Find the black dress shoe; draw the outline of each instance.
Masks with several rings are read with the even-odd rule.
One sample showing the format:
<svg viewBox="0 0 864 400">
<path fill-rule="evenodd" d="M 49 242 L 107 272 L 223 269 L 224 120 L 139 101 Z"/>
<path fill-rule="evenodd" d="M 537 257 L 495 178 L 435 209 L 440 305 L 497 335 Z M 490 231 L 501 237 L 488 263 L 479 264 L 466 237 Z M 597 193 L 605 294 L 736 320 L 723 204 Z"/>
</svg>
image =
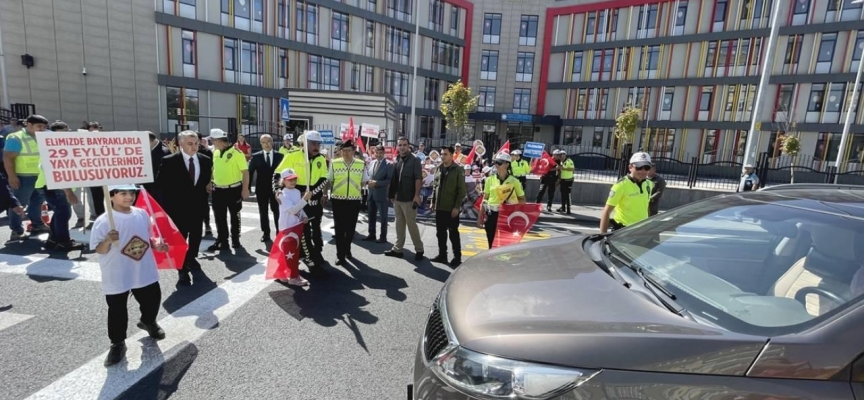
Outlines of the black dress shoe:
<svg viewBox="0 0 864 400">
<path fill-rule="evenodd" d="M 105 360 L 103 366 L 108 367 L 114 365 L 122 361 L 125 356 L 126 352 L 126 346 L 124 342 L 120 342 L 122 343 L 112 344 L 112 345 Z"/>
<path fill-rule="evenodd" d="M 393 250 L 391 250 L 384 253 L 385 256 L 399 258 L 404 258 L 404 254 L 401 252 Z"/>
<path fill-rule="evenodd" d="M 335 265 L 340 266 L 344 265 L 347 262 L 344 259 L 340 258 L 335 262 Z"/>
<path fill-rule="evenodd" d="M 415 255 L 415 261 L 419 261 L 424 259 L 424 252 L 417 252 Z"/>
<path fill-rule="evenodd" d="M 197 260 L 192 260 L 194 261 L 187 262 L 186 265 L 187 269 L 191 271 L 198 271 L 202 270 L 202 268 L 200 264 Z"/>
<path fill-rule="evenodd" d="M 232 247 L 235 248 L 239 248 L 243 247 L 239 239 L 233 239 L 232 242 Z"/>
<path fill-rule="evenodd" d="M 209 252 L 214 252 L 224 250 L 228 250 L 230 249 L 227 243 L 214 243 L 214 244 L 210 246 L 205 250 Z"/>
<path fill-rule="evenodd" d="M 455 269 L 456 268 L 461 265 L 462 261 L 461 262 L 461 258 L 454 258 L 449 264 L 450 267 Z"/>
<path fill-rule="evenodd" d="M 363 238 L 362 241 L 374 241 L 375 239 L 373 235 L 370 235 Z"/>
<path fill-rule="evenodd" d="M 178 285 L 188 286 L 192 284 L 190 274 L 187 272 L 180 272 L 178 280 Z"/>
<path fill-rule="evenodd" d="M 431 262 L 440 263 L 444 263 L 444 264 L 448 263 L 448 259 L 446 255 L 447 254 L 440 254 L 430 260 Z"/>
<path fill-rule="evenodd" d="M 269 235 L 264 235 L 261 239 L 260 241 L 263 242 L 270 242 L 272 241 Z"/>
<path fill-rule="evenodd" d="M 348 252 L 347 255 L 347 259 L 355 259 L 355 258 L 351 252 Z"/>
<path fill-rule="evenodd" d="M 140 321 L 137 323 L 137 327 L 147 331 L 149 336 L 157 340 L 165 339 L 165 333 L 163 329 L 155 322 L 151 324 L 146 324 Z"/>
</svg>

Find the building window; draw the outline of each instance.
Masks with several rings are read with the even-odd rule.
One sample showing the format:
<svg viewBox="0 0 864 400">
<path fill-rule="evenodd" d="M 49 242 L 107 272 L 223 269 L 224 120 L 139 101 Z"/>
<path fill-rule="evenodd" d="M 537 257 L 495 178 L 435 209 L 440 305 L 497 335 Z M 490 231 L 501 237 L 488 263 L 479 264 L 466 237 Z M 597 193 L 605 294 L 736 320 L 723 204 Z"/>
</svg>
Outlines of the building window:
<svg viewBox="0 0 864 400">
<path fill-rule="evenodd" d="M 516 82 L 532 82 L 533 78 L 534 56 L 535 54 L 532 52 L 518 52 L 517 56 L 516 77 Z"/>
<path fill-rule="evenodd" d="M 753 18 L 758 19 L 762 17 L 762 9 L 764 4 L 764 0 L 746 0 L 742 6 L 741 15 L 741 20 L 748 20 L 752 6 L 753 14 Z"/>
<path fill-rule="evenodd" d="M 289 0 L 278 0 L 277 9 L 278 36 L 284 38 L 290 38 L 289 17 L 290 14 L 288 9 L 290 2 Z"/>
<path fill-rule="evenodd" d="M 777 111 L 786 114 L 790 113 L 792 108 L 792 104 L 794 88 L 794 84 L 784 84 L 780 86 L 780 93 L 777 107 Z M 780 119 L 786 121 L 791 121 L 791 116 L 785 117 Z"/>
<path fill-rule="evenodd" d="M 439 32 L 443 32 L 444 3 L 440 0 L 429 0 L 430 8 L 429 15 L 428 28 L 435 31 Z"/>
<path fill-rule="evenodd" d="M 434 118 L 429 116 L 420 116 L 419 123 L 420 123 L 419 130 L 419 138 L 434 138 Z"/>
<path fill-rule="evenodd" d="M 703 87 L 700 95 L 699 102 L 699 111 L 707 112 L 711 110 L 711 108 L 713 97 L 713 88 L 709 87 Z"/>
<path fill-rule="evenodd" d="M 793 36 L 789 36 L 787 40 L 787 46 L 784 61 L 785 64 L 797 64 L 800 59 L 803 37 L 798 35 Z"/>
<path fill-rule="evenodd" d="M 455 74 L 458 69 L 459 63 L 459 56 L 460 48 L 449 43 L 433 40 L 432 45 L 432 64 L 433 70 L 446 73 Z"/>
<path fill-rule="evenodd" d="M 809 13 L 810 5 L 810 0 L 798 0 L 794 2 L 794 15 L 806 15 Z M 828 7 L 830 12 L 832 6 L 836 7 L 836 0 L 828 0 Z"/>
<path fill-rule="evenodd" d="M 393 62 L 405 65 L 409 65 L 410 51 L 410 33 L 405 31 L 388 26 L 386 32 L 386 45 L 387 61 Z"/>
<path fill-rule="evenodd" d="M 836 133 L 819 133 L 814 158 L 821 161 L 836 161 L 837 155 L 839 152 L 839 147 L 841 139 L 841 135 Z"/>
<path fill-rule="evenodd" d="M 671 111 L 673 106 L 674 98 L 674 88 L 665 88 L 662 106 L 661 111 Z"/>
<path fill-rule="evenodd" d="M 284 49 L 279 49 L 279 77 L 284 79 L 288 79 L 288 62 L 287 51 Z"/>
<path fill-rule="evenodd" d="M 807 111 L 810 112 L 821 112 L 824 104 L 824 100 L 825 84 L 813 84 L 811 87 Z"/>
<path fill-rule="evenodd" d="M 479 88 L 478 103 L 478 112 L 494 112 L 494 108 L 496 88 L 488 86 L 482 86 Z"/>
<path fill-rule="evenodd" d="M 857 35 L 854 49 L 853 50 L 853 55 L 852 60 L 856 62 L 860 60 L 862 55 L 862 50 L 864 50 L 864 30 L 857 32 Z"/>
<path fill-rule="evenodd" d="M 241 72 L 257 74 L 258 68 L 258 63 L 257 44 L 243 41 L 245 42 L 241 42 Z"/>
<path fill-rule="evenodd" d="M 370 66 L 366 66 L 365 77 L 365 91 L 368 92 L 373 92 L 374 90 L 374 71 L 373 67 Z"/>
<path fill-rule="evenodd" d="M 759 64 L 760 57 L 761 53 L 761 48 L 762 38 L 756 38 L 755 41 L 755 45 L 751 53 L 750 59 L 751 61 L 751 65 L 754 66 L 758 66 Z"/>
<path fill-rule="evenodd" d="M 629 50 L 626 48 L 622 48 L 618 50 L 618 64 L 617 68 L 620 73 L 626 71 L 630 68 L 629 61 Z"/>
<path fill-rule="evenodd" d="M 348 15 L 337 12 L 333 12 L 332 20 L 331 39 L 331 48 L 340 51 L 348 51 L 348 36 L 350 31 L 349 26 L 349 19 Z"/>
<path fill-rule="evenodd" d="M 303 0 L 298 0 L 296 7 L 296 41 L 303 42 L 310 44 L 317 45 L 317 24 L 318 6 L 313 4 L 306 4 Z"/>
<path fill-rule="evenodd" d="M 332 59 L 315 55 L 310 55 L 308 67 L 308 80 L 310 89 L 333 90 L 339 90 L 340 66 L 339 60 Z"/>
<path fill-rule="evenodd" d="M 412 10 L 412 0 L 388 0 L 388 17 L 395 18 L 401 21 L 411 22 Z"/>
<path fill-rule="evenodd" d="M 377 0 L 367 0 L 367 9 L 368 11 L 377 12 Z"/>
<path fill-rule="evenodd" d="M 460 15 L 460 8 L 455 6 L 454 5 L 451 9 L 450 32 L 451 36 L 458 36 L 458 32 Z"/>
<path fill-rule="evenodd" d="M 576 82 L 581 81 L 581 77 L 583 64 L 583 54 L 580 50 L 574 53 L 573 60 L 573 66 L 571 78 L 571 82 Z"/>
<path fill-rule="evenodd" d="M 385 86 L 387 93 L 394 96 L 399 104 L 404 106 L 408 106 L 408 96 L 409 74 L 395 71 L 387 70 L 385 74 Z"/>
<path fill-rule="evenodd" d="M 483 80 L 497 80 L 498 58 L 498 51 L 483 50 L 481 56 L 481 69 L 480 78 Z"/>
<path fill-rule="evenodd" d="M 834 54 L 837 37 L 837 33 L 826 33 L 822 35 L 821 42 L 819 49 L 819 54 L 817 58 L 817 62 L 830 62 L 834 59 Z"/>
<path fill-rule="evenodd" d="M 359 91 L 360 69 L 360 65 L 355 63 L 352 64 L 351 77 L 351 90 L 355 91 Z"/>
<path fill-rule="evenodd" d="M 242 113 L 241 118 L 243 125 L 252 124 L 256 124 L 259 120 L 259 97 L 253 96 L 241 95 L 241 111 Z"/>
<path fill-rule="evenodd" d="M 614 58 L 612 50 L 594 50 L 592 65 L 592 73 L 599 73 L 601 69 L 605 72 L 610 72 L 612 68 Z"/>
<path fill-rule="evenodd" d="M 182 107 L 182 89 L 174 87 L 166 87 L 166 99 L 167 115 L 169 120 L 179 120 L 179 115 L 183 114 Z"/>
<path fill-rule="evenodd" d="M 184 65 L 196 65 L 195 48 L 195 33 L 191 31 L 183 30 L 182 33 L 182 43 L 183 51 L 182 60 Z"/>
<path fill-rule="evenodd" d="M 845 87 L 846 85 L 842 83 L 833 83 L 828 85 L 829 87 L 828 93 L 826 98 L 825 107 L 826 112 L 842 112 L 842 101 L 844 98 Z"/>
<path fill-rule="evenodd" d="M 522 15 L 521 17 L 519 41 L 519 45 L 526 46 L 535 46 L 536 44 L 539 20 L 539 16 L 535 15 Z"/>
<path fill-rule="evenodd" d="M 683 27 L 685 24 L 688 4 L 687 1 L 680 1 L 677 12 L 675 18 L 675 27 Z"/>
<path fill-rule="evenodd" d="M 591 36 L 595 35 L 597 29 L 596 18 L 596 12 L 591 12 L 587 14 L 585 27 L 586 31 L 586 36 Z"/>
<path fill-rule="evenodd" d="M 179 0 L 179 8 L 180 16 L 187 18 L 193 19 L 197 19 L 196 10 L 196 0 Z M 173 3 L 173 1 L 170 2 Z"/>
<path fill-rule="evenodd" d="M 236 39 L 231 39 L 225 38 L 224 41 L 223 53 L 224 59 L 224 69 L 227 71 L 237 71 L 237 67 L 236 62 L 238 53 L 237 50 L 237 43 Z"/>
<path fill-rule="evenodd" d="M 616 9 L 611 11 L 612 13 L 612 19 L 608 18 L 610 11 L 607 10 L 604 14 L 604 29 L 602 33 L 607 34 L 611 34 L 616 32 L 617 30 L 619 11 L 620 10 Z"/>
<path fill-rule="evenodd" d="M 653 4 L 651 5 L 647 5 L 640 7 L 639 18 L 637 24 L 639 30 L 646 29 L 655 29 L 656 27 L 658 12 L 658 4 Z"/>
<path fill-rule="evenodd" d="M 500 14 L 485 13 L 484 15 L 483 36 L 482 43 L 487 44 L 499 44 L 500 42 L 502 15 Z"/>
<path fill-rule="evenodd" d="M 425 78 L 424 103 L 424 108 L 431 109 L 438 109 L 438 105 L 440 100 L 439 92 L 440 88 L 440 79 Z"/>
<path fill-rule="evenodd" d="M 658 67 L 660 51 L 660 46 L 650 46 L 647 50 L 647 71 L 657 71 Z"/>
<path fill-rule="evenodd" d="M 519 88 L 514 89 L 513 111 L 514 113 L 523 114 L 530 114 L 531 94 L 531 89 Z"/>
<path fill-rule="evenodd" d="M 562 145 L 573 145 L 577 146 L 581 145 L 582 139 L 582 126 L 564 126 L 563 130 L 563 134 Z"/>
</svg>

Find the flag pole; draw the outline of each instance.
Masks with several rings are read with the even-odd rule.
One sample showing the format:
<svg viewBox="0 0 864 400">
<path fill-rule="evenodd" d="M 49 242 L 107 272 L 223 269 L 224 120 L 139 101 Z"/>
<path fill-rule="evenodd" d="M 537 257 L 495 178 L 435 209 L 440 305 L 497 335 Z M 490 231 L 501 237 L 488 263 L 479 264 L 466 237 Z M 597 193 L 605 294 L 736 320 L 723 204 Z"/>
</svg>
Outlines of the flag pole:
<svg viewBox="0 0 864 400">
<path fill-rule="evenodd" d="M 106 212 L 108 216 L 110 229 L 115 231 L 115 224 L 112 207 L 112 204 L 110 196 L 110 192 L 107 185 L 103 185 L 102 190 L 106 208 Z"/>
</svg>

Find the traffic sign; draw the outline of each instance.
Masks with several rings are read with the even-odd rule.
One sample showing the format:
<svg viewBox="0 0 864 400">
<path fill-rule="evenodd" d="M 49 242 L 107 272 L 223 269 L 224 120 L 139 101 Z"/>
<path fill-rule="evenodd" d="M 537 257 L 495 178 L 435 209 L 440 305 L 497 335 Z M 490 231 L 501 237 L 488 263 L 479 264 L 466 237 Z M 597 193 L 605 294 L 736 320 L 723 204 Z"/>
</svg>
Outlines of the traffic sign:
<svg viewBox="0 0 864 400">
<path fill-rule="evenodd" d="M 524 148 L 523 152 L 523 156 L 527 158 L 542 158 L 542 154 L 545 147 L 545 143 L 533 142 L 526 142 Z"/>
<path fill-rule="evenodd" d="M 332 130 L 319 130 L 318 132 L 320 133 L 323 145 L 335 145 L 335 141 L 334 134 Z"/>
<path fill-rule="evenodd" d="M 378 135 L 379 142 L 380 141 L 384 142 L 387 138 L 387 134 L 386 130 L 381 130 Z"/>
<path fill-rule="evenodd" d="M 290 103 L 288 98 L 280 98 L 280 110 L 281 120 L 286 122 L 290 120 Z"/>
</svg>

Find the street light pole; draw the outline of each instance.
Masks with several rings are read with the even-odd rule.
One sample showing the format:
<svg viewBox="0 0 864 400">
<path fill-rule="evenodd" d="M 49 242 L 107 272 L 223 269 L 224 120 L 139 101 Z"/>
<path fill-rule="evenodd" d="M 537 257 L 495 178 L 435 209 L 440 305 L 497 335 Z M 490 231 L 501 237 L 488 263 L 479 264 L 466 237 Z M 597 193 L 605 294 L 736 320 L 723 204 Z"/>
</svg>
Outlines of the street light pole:
<svg viewBox="0 0 864 400">
<path fill-rule="evenodd" d="M 419 5 L 421 0 L 414 0 L 415 6 L 414 14 L 415 22 L 414 48 L 413 61 L 413 85 L 411 97 L 411 114 L 409 132 L 409 143 L 415 143 L 416 137 L 416 104 L 417 82 L 417 77 L 419 57 L 421 43 L 420 34 L 419 36 L 420 26 Z"/>
<path fill-rule="evenodd" d="M 860 84 L 862 76 L 862 71 L 864 71 L 864 50 L 859 60 L 859 64 L 855 82 L 852 91 L 852 96 L 845 109 L 847 109 L 839 148 L 835 163 L 836 173 L 834 177 L 834 183 L 838 184 L 839 175 L 849 137 L 852 119 L 852 109 L 853 105 L 857 105 L 858 99 L 858 88 Z M 861 4 L 864 0 L 854 0 L 851 4 Z"/>
<path fill-rule="evenodd" d="M 744 158 L 744 165 L 753 164 L 755 157 L 755 147 L 754 142 L 756 141 L 757 131 L 761 126 L 759 119 L 760 117 L 762 101 L 762 96 L 768 84 L 774 58 L 775 44 L 778 34 L 779 29 L 778 22 L 781 1 L 774 1 L 771 19 L 771 28 L 767 48 L 765 52 L 766 57 L 763 61 L 759 85 L 757 89 L 756 96 L 751 112 L 751 125 L 747 137 Z"/>
</svg>

